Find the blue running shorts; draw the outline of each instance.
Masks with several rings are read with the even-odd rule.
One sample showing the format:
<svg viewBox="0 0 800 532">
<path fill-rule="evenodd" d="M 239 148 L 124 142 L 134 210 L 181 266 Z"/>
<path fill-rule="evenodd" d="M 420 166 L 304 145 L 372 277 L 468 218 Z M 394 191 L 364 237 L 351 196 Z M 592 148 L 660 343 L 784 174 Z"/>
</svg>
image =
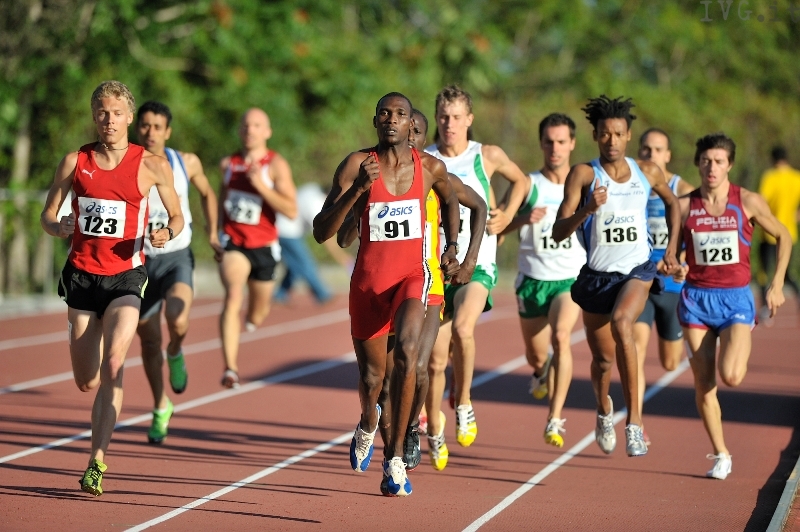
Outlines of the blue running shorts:
<svg viewBox="0 0 800 532">
<path fill-rule="evenodd" d="M 749 286 L 734 288 L 701 288 L 692 286 L 687 283 L 683 287 L 678 308 L 679 321 L 683 327 L 711 330 L 716 334 L 736 323 L 746 324 L 754 328 L 756 321 L 756 313 L 753 293 Z"/>
<path fill-rule="evenodd" d="M 611 314 L 616 303 L 617 297 L 626 283 L 634 278 L 645 282 L 654 281 L 650 289 L 650 293 L 661 293 L 664 285 L 662 280 L 657 275 L 656 264 L 648 260 L 644 263 L 635 267 L 628 275 L 617 272 L 598 272 L 584 264 L 576 280 L 571 287 L 571 293 L 573 301 L 580 306 L 584 312 L 599 314 Z"/>
</svg>

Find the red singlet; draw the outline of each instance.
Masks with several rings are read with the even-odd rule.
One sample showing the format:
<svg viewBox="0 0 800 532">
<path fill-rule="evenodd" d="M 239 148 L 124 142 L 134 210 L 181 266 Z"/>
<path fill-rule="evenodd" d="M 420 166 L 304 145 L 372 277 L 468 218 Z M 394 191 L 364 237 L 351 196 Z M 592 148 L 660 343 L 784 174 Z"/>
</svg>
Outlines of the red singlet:
<svg viewBox="0 0 800 532">
<path fill-rule="evenodd" d="M 414 178 L 410 188 L 404 195 L 396 196 L 389 193 L 381 176 L 375 181 L 369 191 L 368 204 L 359 218 L 360 245 L 351 282 L 349 303 L 352 337 L 364 340 L 374 338 L 388 333 L 395 313 L 400 305 L 408 299 L 416 299 L 425 303 L 431 283 L 431 274 L 424 256 L 425 222 L 425 208 L 424 180 L 421 162 L 417 150 L 412 148 L 412 155 L 414 163 Z M 372 154 L 377 161 L 377 153 Z"/>
<path fill-rule="evenodd" d="M 144 148 L 132 143 L 118 166 L 112 170 L 105 170 L 97 166 L 94 160 L 93 143 L 82 146 L 79 151 L 72 187 L 75 193 L 72 203 L 72 210 L 77 220 L 68 260 L 77 268 L 91 274 L 108 276 L 118 274 L 144 264 L 145 258 L 143 250 L 148 216 L 148 197 L 139 191 L 138 176 Z"/>
<path fill-rule="evenodd" d="M 247 173 L 248 167 L 241 155 L 237 153 L 232 155 L 224 177 L 224 182 L 226 186 L 226 195 L 223 199 L 223 212 L 222 229 L 234 245 L 248 249 L 255 249 L 271 245 L 278 237 L 275 222 L 276 216 L 274 210 L 263 199 L 250 182 Z M 275 155 L 274 151 L 268 151 L 267 155 L 260 160 L 262 180 L 272 189 L 275 185 L 269 175 L 269 164 Z"/>
<path fill-rule="evenodd" d="M 689 268 L 687 282 L 696 287 L 709 288 L 731 288 L 748 286 L 751 279 L 750 254 L 753 226 L 745 216 L 741 200 L 741 188 L 731 183 L 729 187 L 728 200 L 725 212 L 720 216 L 711 216 L 705 210 L 699 188 L 690 194 L 689 215 L 685 223 L 683 232 L 686 249 L 686 258 Z"/>
</svg>

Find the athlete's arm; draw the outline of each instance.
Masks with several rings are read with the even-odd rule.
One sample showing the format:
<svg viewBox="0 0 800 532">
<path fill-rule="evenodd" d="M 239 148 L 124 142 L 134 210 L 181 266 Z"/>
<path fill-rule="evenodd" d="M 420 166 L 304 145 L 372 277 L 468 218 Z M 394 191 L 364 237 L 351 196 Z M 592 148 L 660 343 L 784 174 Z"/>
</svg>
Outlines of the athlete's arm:
<svg viewBox="0 0 800 532">
<path fill-rule="evenodd" d="M 784 302 L 783 288 L 785 276 L 791 256 L 792 244 L 788 230 L 772 213 L 764 198 L 758 194 L 741 188 L 741 197 L 746 217 L 761 228 L 776 240 L 776 266 L 773 278 L 766 292 L 766 304 L 770 311 L 770 317 L 774 317 L 778 309 Z"/>
<path fill-rule="evenodd" d="M 357 236 L 357 225 L 352 210 L 346 215 L 346 218 L 337 232 L 337 243 L 342 249 L 350 246 Z"/>
<path fill-rule="evenodd" d="M 201 197 L 202 206 L 206 222 L 206 229 L 208 236 L 210 245 L 214 251 L 215 255 L 220 254 L 224 251 L 220 244 L 218 232 L 218 216 L 219 210 L 217 197 L 212 188 L 205 173 L 199 157 L 192 153 L 180 153 L 185 164 L 189 179 L 198 191 Z"/>
<path fill-rule="evenodd" d="M 649 182 L 653 190 L 663 201 L 665 205 L 665 215 L 668 231 L 668 241 L 663 258 L 663 273 L 670 275 L 679 271 L 680 265 L 677 259 L 679 242 L 681 234 L 681 216 L 676 197 L 671 190 L 661 169 L 655 164 L 649 161 L 636 161 L 640 168 Z"/>
<path fill-rule="evenodd" d="M 451 283 L 455 285 L 465 284 L 470 281 L 476 265 L 479 251 L 486 225 L 487 213 L 487 206 L 484 200 L 470 187 L 464 185 L 460 178 L 452 174 L 447 174 L 459 203 L 471 210 L 470 242 L 463 261 L 457 274 L 451 279 Z"/>
<path fill-rule="evenodd" d="M 149 236 L 151 244 L 156 248 L 163 248 L 166 242 L 170 240 L 170 228 L 172 232 L 172 238 L 178 235 L 184 227 L 184 219 L 179 199 L 175 190 L 172 169 L 166 158 L 144 152 L 140 169 L 140 190 L 144 188 L 143 196 L 147 196 L 151 187 L 155 186 L 169 217 L 166 228 L 152 230 Z M 141 176 L 143 168 L 145 175 Z M 142 180 L 146 186 L 141 186 Z"/>
<path fill-rule="evenodd" d="M 63 201 L 69 197 L 69 193 L 73 182 L 78 156 L 78 152 L 71 152 L 62 159 L 58 166 L 42 212 L 40 218 L 43 229 L 49 234 L 56 237 L 65 238 L 73 234 L 75 226 L 74 213 L 58 219 L 58 213 Z"/>
<path fill-rule="evenodd" d="M 684 196 L 692 192 L 696 187 L 682 178 L 679 177 L 677 187 L 677 196 L 679 197 Z"/>
<path fill-rule="evenodd" d="M 262 180 L 262 171 L 260 165 L 254 163 L 248 170 L 247 175 L 252 185 L 265 201 L 274 211 L 282 214 L 288 218 L 293 219 L 297 216 L 296 189 L 293 181 L 291 169 L 287 161 L 276 153 L 269 165 L 269 173 L 274 185 L 272 189 Z"/>
<path fill-rule="evenodd" d="M 426 154 L 422 154 L 423 167 L 430 172 L 433 179 L 432 189 L 439 198 L 442 222 L 445 235 L 445 242 L 455 242 L 459 233 L 460 217 L 460 210 L 458 200 L 449 179 L 445 164 L 441 160 Z M 460 267 L 454 245 L 446 248 L 440 259 L 440 267 L 446 276 L 454 276 Z"/>
<path fill-rule="evenodd" d="M 602 186 L 599 179 L 595 179 L 593 169 L 588 164 L 579 164 L 572 167 L 566 179 L 564 191 L 564 198 L 560 206 L 552 231 L 553 240 L 559 242 L 569 237 L 593 214 L 607 201 L 607 188 Z M 594 179 L 595 187 L 591 196 L 584 206 L 578 208 L 584 195 L 584 189 L 586 192 Z"/>
<path fill-rule="evenodd" d="M 363 194 L 369 191 L 372 185 L 380 176 L 379 164 L 373 156 L 362 152 L 355 152 L 346 157 L 339 165 L 334 175 L 331 189 L 320 212 L 315 217 L 313 221 L 313 234 L 316 241 L 321 243 L 333 237 L 341 226 L 347 214 Z"/>
<path fill-rule="evenodd" d="M 489 211 L 490 219 L 487 223 L 487 230 L 489 234 L 500 234 L 505 227 L 509 224 L 524 201 L 530 180 L 499 146 L 483 145 L 482 151 L 488 176 L 498 173 L 512 185 L 507 202 L 503 209 L 493 208 Z"/>
</svg>

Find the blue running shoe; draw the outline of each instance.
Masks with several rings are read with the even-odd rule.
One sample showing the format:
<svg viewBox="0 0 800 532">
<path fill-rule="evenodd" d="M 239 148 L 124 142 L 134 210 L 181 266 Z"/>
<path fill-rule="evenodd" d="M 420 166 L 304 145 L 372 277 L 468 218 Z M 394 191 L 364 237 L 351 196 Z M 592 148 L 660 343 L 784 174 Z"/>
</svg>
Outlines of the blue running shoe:
<svg viewBox="0 0 800 532">
<path fill-rule="evenodd" d="M 404 497 L 412 494 L 412 487 L 406 472 L 406 466 L 401 457 L 394 457 L 388 462 L 383 462 L 383 475 L 386 482 L 386 492 L 383 491 L 383 481 L 381 485 L 381 490 L 385 495 L 393 497 Z"/>
<path fill-rule="evenodd" d="M 351 466 L 354 471 L 361 472 L 366 471 L 370 463 L 374 448 L 374 439 L 377 432 L 377 423 L 375 429 L 372 433 L 368 433 L 363 430 L 359 422 L 356 428 L 351 442 L 350 451 L 350 458 Z M 380 405 L 376 405 L 378 421 L 380 419 L 381 413 Z"/>
</svg>

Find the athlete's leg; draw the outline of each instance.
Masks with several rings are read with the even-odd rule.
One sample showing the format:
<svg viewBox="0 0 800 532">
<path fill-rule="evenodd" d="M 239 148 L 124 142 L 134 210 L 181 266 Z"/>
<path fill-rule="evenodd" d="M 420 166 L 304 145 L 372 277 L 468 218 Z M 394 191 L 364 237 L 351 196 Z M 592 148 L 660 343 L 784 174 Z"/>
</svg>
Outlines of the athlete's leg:
<svg viewBox="0 0 800 532">
<path fill-rule="evenodd" d="M 388 350 L 388 334 L 373 339 L 363 340 L 352 338 L 359 371 L 359 385 L 358 389 L 361 408 L 361 415 L 360 426 L 363 431 L 370 433 L 374 432 L 379 422 L 376 409 L 383 384 L 386 367 L 386 361 Z"/>
<path fill-rule="evenodd" d="M 470 401 L 470 391 L 474 369 L 476 349 L 474 337 L 474 331 L 477 321 L 484 309 L 490 291 L 482 284 L 478 282 L 470 282 L 456 293 L 454 300 L 454 310 L 452 330 L 454 345 L 453 367 L 456 391 L 456 405 L 468 405 Z"/>
<path fill-rule="evenodd" d="M 542 370 L 546 364 L 552 335 L 550 326 L 547 315 L 533 318 L 524 318 L 520 317 L 520 325 L 525 346 L 525 355 L 528 363 L 533 369 L 536 374 Z"/>
<path fill-rule="evenodd" d="M 415 423 L 419 416 L 425 403 L 429 387 L 429 363 L 434 346 L 436 342 L 440 326 L 440 315 L 441 305 L 427 306 L 426 314 L 419 341 L 419 355 L 416 367 L 416 387 L 414 405 L 408 425 Z"/>
<path fill-rule="evenodd" d="M 168 407 L 168 399 L 164 389 L 164 385 L 162 368 L 163 364 L 161 322 L 161 313 L 159 312 L 139 322 L 137 330 L 141 340 L 142 361 L 146 376 L 154 397 L 154 408 L 162 410 Z"/>
<path fill-rule="evenodd" d="M 102 359 L 103 339 L 102 321 L 98 319 L 95 312 L 80 310 L 68 307 L 69 339 L 69 347 L 74 377 L 77 387 L 83 392 L 87 392 L 97 387 L 100 382 L 100 367 Z"/>
<path fill-rule="evenodd" d="M 651 324 L 637 321 L 633 327 L 633 332 L 637 358 L 638 390 L 638 397 L 640 404 L 643 404 L 643 398 L 646 386 L 646 378 L 644 368 L 647 348 L 649 341 L 652 328 Z"/>
<path fill-rule="evenodd" d="M 165 301 L 166 305 L 165 310 L 165 316 L 170 340 L 167 346 L 167 356 L 173 356 L 181 352 L 182 343 L 188 331 L 189 321 L 189 315 L 193 299 L 193 288 L 184 282 L 175 282 L 167 291 Z"/>
<path fill-rule="evenodd" d="M 611 412 L 611 405 L 608 400 L 611 374 L 616 351 L 616 346 L 611 330 L 610 315 L 590 313 L 584 311 L 583 318 L 588 343 L 592 356 L 592 360 L 590 369 L 593 388 L 596 398 L 598 414 L 607 415 Z"/>
<path fill-rule="evenodd" d="M 248 310 L 246 318 L 247 322 L 256 326 L 260 325 L 269 314 L 271 309 L 272 295 L 275 283 L 274 281 L 262 281 L 251 279 L 247 282 L 249 294 L 248 297 Z"/>
<path fill-rule="evenodd" d="M 222 312 L 220 318 L 220 330 L 224 360 L 226 369 L 238 372 L 238 353 L 241 324 L 239 315 L 244 298 L 244 290 L 251 268 L 250 262 L 244 254 L 238 251 L 226 251 L 220 264 L 220 275 L 225 293 Z"/>
<path fill-rule="evenodd" d="M 437 435 L 441 433 L 442 429 L 440 421 L 441 404 L 446 384 L 446 376 L 445 372 L 448 364 L 452 321 L 446 321 L 439 326 L 439 331 L 431 353 L 428 365 L 429 387 L 425 402 L 428 419 L 428 434 Z"/>
<path fill-rule="evenodd" d="M 701 329 L 684 327 L 684 334 L 692 355 L 690 359 L 690 364 L 694 375 L 695 387 L 696 405 L 714 450 L 714 454 L 724 453 L 729 455 L 723 436 L 721 416 L 721 410 L 717 396 L 716 369 L 716 343 L 717 337 L 712 331 Z"/>
<path fill-rule="evenodd" d="M 684 354 L 684 342 L 681 340 L 667 340 L 660 338 L 658 340 L 660 361 L 664 370 L 671 371 L 677 369 Z"/>
<path fill-rule="evenodd" d="M 722 380 L 727 386 L 734 387 L 739 386 L 744 378 L 747 371 L 747 365 L 751 351 L 752 339 L 750 325 L 740 323 L 736 323 L 720 332 L 719 374 Z"/>
<path fill-rule="evenodd" d="M 550 372 L 552 376 L 549 385 L 549 394 L 550 406 L 549 419 L 562 417 L 562 411 L 571 382 L 573 370 L 573 362 L 571 348 L 571 334 L 580 314 L 580 307 L 574 303 L 569 292 L 565 292 L 555 297 L 551 303 L 549 314 L 552 333 L 551 341 L 554 354 Z"/>
</svg>

